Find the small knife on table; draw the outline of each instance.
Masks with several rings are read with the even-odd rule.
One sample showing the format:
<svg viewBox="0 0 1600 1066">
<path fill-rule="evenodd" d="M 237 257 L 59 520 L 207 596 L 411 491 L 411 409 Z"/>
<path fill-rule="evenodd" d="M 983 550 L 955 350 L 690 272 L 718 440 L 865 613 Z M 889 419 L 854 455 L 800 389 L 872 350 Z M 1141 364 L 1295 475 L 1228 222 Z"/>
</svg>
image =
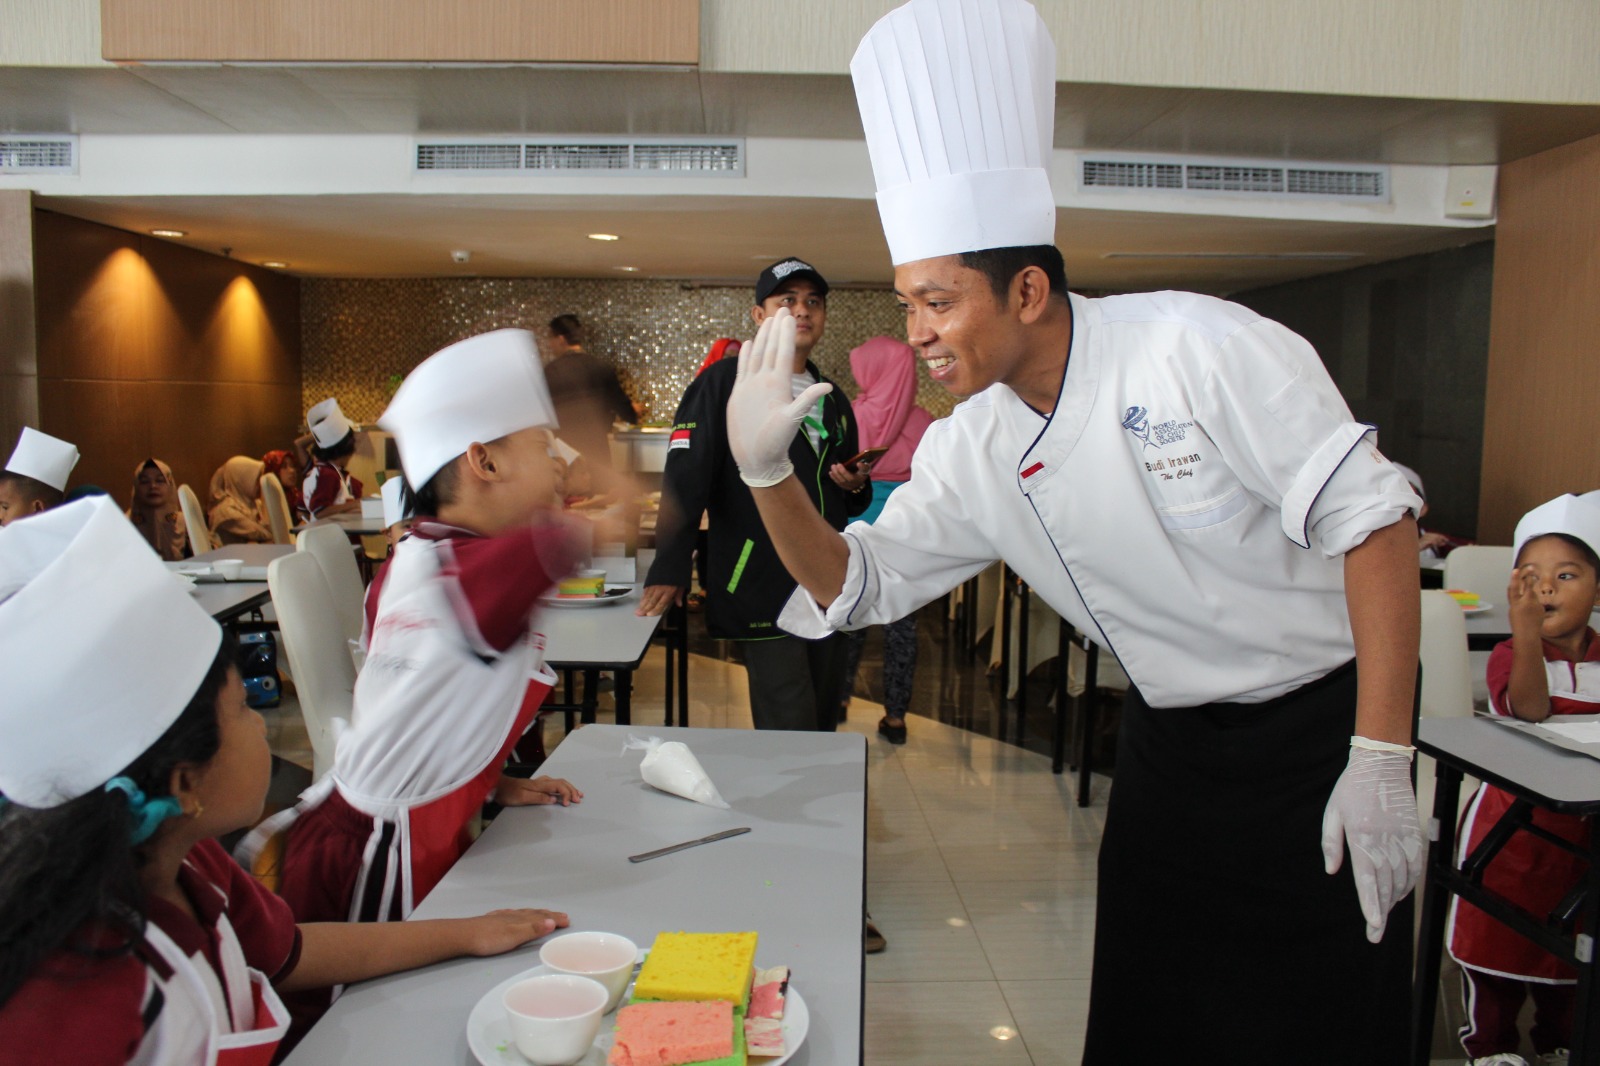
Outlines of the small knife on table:
<svg viewBox="0 0 1600 1066">
<path fill-rule="evenodd" d="M 751 832 L 751 827 L 741 827 L 720 832 L 696 839 L 629 857 L 628 861 L 635 864 L 703 844 L 722 840 Z"/>
</svg>

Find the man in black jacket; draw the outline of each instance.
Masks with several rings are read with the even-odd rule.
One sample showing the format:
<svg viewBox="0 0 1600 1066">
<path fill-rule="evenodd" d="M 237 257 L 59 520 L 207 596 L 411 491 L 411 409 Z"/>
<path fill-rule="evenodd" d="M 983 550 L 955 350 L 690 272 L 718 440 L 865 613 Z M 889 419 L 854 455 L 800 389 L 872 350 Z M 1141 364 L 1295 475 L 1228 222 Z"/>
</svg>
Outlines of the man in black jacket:
<svg viewBox="0 0 1600 1066">
<path fill-rule="evenodd" d="M 688 584 L 699 516 L 708 513 L 707 625 L 712 636 L 741 641 L 755 726 L 759 729 L 834 730 L 843 662 L 838 633 L 814 642 L 782 633 L 775 620 L 796 585 L 780 561 L 729 451 L 725 431 L 725 407 L 737 373 L 737 359 L 726 359 L 712 365 L 690 385 L 679 405 L 669 447 L 657 533 L 657 556 L 646 578 L 639 614 L 658 614 L 682 598 Z M 849 399 L 835 387 L 806 418 L 789 446 L 789 458 L 819 512 L 837 531 L 870 503 L 868 468 L 848 469 L 842 464 L 860 450 Z M 792 256 L 767 267 L 758 278 L 752 317 L 757 324 L 786 307 L 796 319 L 795 396 L 814 383 L 828 383 L 808 358 L 824 330 L 828 284 L 814 267 Z"/>
</svg>

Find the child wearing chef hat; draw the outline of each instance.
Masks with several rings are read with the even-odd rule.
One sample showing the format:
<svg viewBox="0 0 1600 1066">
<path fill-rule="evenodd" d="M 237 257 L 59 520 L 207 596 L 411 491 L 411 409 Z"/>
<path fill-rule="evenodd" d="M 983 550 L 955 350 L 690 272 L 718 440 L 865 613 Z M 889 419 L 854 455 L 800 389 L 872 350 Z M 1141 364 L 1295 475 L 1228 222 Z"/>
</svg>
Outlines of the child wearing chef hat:
<svg viewBox="0 0 1600 1066">
<path fill-rule="evenodd" d="M 305 418 L 312 439 L 310 449 L 311 460 L 302 482 L 302 494 L 308 520 L 359 510 L 363 483 L 347 474 L 348 464 L 355 451 L 355 427 L 343 413 L 336 398 L 329 397 L 310 408 Z"/>
<path fill-rule="evenodd" d="M 175 580 L 109 498 L 75 502 L 0 532 L 0 669 L 9 690 L 0 712 L 0 943 L 0 1046 L 35 1062 L 267 1062 L 288 1023 L 277 991 L 350 982 L 466 954 L 499 954 L 568 924 L 564 914 L 537 910 L 503 911 L 468 919 L 383 926 L 297 925 L 287 906 L 236 865 L 214 838 L 249 826 L 261 813 L 271 772 L 264 722 L 246 703 L 231 641 Z"/>
<path fill-rule="evenodd" d="M 21 518 L 41 513 L 61 503 L 69 475 L 80 457 L 75 445 L 25 426 L 0 478 L 0 528 Z"/>
<path fill-rule="evenodd" d="M 1591 612 L 1600 602 L 1600 501 L 1565 494 L 1534 509 L 1521 519 L 1514 534 L 1515 566 L 1505 595 L 1513 636 L 1492 651 L 1487 672 L 1492 713 L 1537 722 L 1555 715 L 1600 713 L 1600 642 L 1590 624 Z M 1530 1038 L 1541 1061 L 1564 1061 L 1572 1032 L 1577 971 L 1469 904 L 1456 900 L 1451 913 L 1450 952 L 1463 967 L 1466 1020 L 1459 1035 L 1472 1062 L 1520 1062 L 1517 1020 L 1527 998 L 1536 1008 Z M 1532 914 L 1553 913 L 1584 876 L 1587 864 L 1576 855 L 1530 833 L 1515 833 L 1484 869 L 1482 884 Z M 1514 796 L 1484 783 L 1470 802 L 1461 828 L 1461 859 L 1470 854 L 1513 804 Z M 1587 819 L 1535 809 L 1533 823 L 1583 849 L 1589 832 Z"/>
<path fill-rule="evenodd" d="M 355 688 L 353 721 L 338 738 L 333 769 L 289 815 L 280 891 L 301 919 L 380 921 L 405 919 L 466 848 L 469 824 L 488 798 L 504 805 L 576 803 L 582 794 L 565 780 L 506 777 L 502 771 L 555 679 L 542 660 L 543 637 L 530 628 L 536 600 L 578 563 L 578 536 L 553 508 L 554 474 L 546 430 L 555 422 L 533 339 L 525 330 L 501 330 L 453 344 L 425 360 L 404 382 L 379 422 L 397 441 L 414 521 L 368 591 L 364 635 L 366 658 Z"/>
</svg>

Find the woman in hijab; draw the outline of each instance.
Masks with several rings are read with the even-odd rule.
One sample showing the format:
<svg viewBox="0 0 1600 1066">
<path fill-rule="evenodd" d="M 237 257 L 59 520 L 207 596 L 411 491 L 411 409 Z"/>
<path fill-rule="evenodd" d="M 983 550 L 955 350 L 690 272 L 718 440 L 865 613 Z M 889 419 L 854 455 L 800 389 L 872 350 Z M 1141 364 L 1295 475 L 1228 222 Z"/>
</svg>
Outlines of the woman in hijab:
<svg viewBox="0 0 1600 1066">
<path fill-rule="evenodd" d="M 235 456 L 223 464 L 213 475 L 210 486 L 211 504 L 209 523 L 213 537 L 219 545 L 246 543 L 271 543 L 273 539 L 270 527 L 263 522 L 260 510 L 260 480 L 264 473 L 264 462 L 247 456 Z"/>
<path fill-rule="evenodd" d="M 712 345 L 707 356 L 696 373 L 697 377 L 718 361 L 724 358 L 733 358 L 737 356 L 741 348 L 741 341 L 731 338 L 719 338 Z"/>
<path fill-rule="evenodd" d="M 871 466 L 873 501 L 857 520 L 873 523 L 891 494 L 910 478 L 912 455 L 934 416 L 916 404 L 916 354 L 908 344 L 880 335 L 855 348 L 850 355 L 851 371 L 862 391 L 851 401 L 857 420 L 859 439 L 864 447 L 887 447 L 887 451 Z M 878 724 L 878 732 L 894 744 L 905 743 L 907 733 L 904 716 L 911 699 L 917 651 L 916 621 L 914 614 L 884 627 L 885 645 L 883 675 L 885 715 Z M 864 631 L 846 632 L 846 665 L 840 700 L 841 719 L 853 693 L 856 671 L 864 641 Z"/>
<path fill-rule="evenodd" d="M 178 561 L 190 555 L 186 525 L 178 502 L 176 483 L 167 464 L 156 458 L 149 458 L 136 467 L 131 504 L 125 514 L 164 561 Z"/>
<path fill-rule="evenodd" d="M 284 491 L 292 515 L 299 515 L 303 510 L 303 500 L 301 492 L 301 486 L 303 478 L 302 470 L 294 452 L 282 448 L 267 452 L 262 458 L 264 473 L 270 473 L 277 477 Z"/>
</svg>

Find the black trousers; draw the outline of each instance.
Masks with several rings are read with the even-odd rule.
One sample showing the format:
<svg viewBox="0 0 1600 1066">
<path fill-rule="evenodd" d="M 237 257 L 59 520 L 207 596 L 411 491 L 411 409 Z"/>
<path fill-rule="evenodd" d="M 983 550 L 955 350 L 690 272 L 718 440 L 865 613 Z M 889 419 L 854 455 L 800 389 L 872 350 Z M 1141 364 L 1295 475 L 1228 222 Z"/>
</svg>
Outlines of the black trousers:
<svg viewBox="0 0 1600 1066">
<path fill-rule="evenodd" d="M 807 640 L 792 636 L 740 642 L 747 673 L 750 703 L 755 729 L 836 731 L 838 700 L 844 660 L 842 636 L 836 632 L 821 640 Z"/>
<path fill-rule="evenodd" d="M 1267 704 L 1153 710 L 1131 689 L 1121 723 L 1116 770 L 1099 860 L 1096 933 L 1085 1066 L 1176 1060 L 1300 1066 L 1403 1063 L 1406 1057 L 1412 949 L 1411 897 L 1392 910 L 1382 944 L 1368 943 L 1347 855 L 1337 876 L 1326 875 L 1320 848 L 1321 822 L 1327 800 L 1346 763 L 1356 704 L 1356 677 L 1353 664 Z"/>
</svg>

